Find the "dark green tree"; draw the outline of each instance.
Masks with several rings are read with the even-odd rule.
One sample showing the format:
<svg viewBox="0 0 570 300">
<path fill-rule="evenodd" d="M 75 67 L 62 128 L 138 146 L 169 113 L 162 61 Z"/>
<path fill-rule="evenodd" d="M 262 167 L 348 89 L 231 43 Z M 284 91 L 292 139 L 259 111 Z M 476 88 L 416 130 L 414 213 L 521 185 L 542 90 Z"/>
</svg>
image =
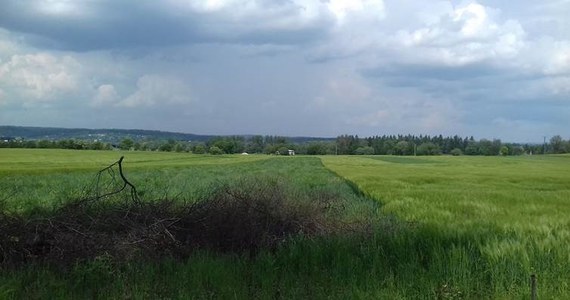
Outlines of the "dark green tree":
<svg viewBox="0 0 570 300">
<path fill-rule="evenodd" d="M 119 148 L 122 150 L 131 150 L 131 147 L 132 149 L 134 145 L 134 141 L 132 139 L 126 138 L 120 142 Z"/>
<path fill-rule="evenodd" d="M 214 155 L 220 155 L 224 154 L 224 151 L 218 147 L 216 146 L 211 146 L 209 149 L 209 154 Z"/>
<path fill-rule="evenodd" d="M 441 154 L 441 150 L 439 146 L 434 143 L 430 142 L 427 142 L 423 143 L 417 147 L 417 155 L 439 155 Z"/>
</svg>

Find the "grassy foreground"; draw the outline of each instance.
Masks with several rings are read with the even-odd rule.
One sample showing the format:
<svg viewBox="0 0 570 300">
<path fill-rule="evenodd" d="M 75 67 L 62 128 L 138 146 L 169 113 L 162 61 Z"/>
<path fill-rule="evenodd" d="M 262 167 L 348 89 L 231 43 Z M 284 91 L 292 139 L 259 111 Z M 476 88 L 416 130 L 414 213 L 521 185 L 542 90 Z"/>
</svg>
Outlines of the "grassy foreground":
<svg viewBox="0 0 570 300">
<path fill-rule="evenodd" d="M 247 176 L 286 178 L 296 189 L 303 191 L 323 190 L 340 195 L 344 198 L 342 216 L 344 220 L 364 220 L 377 225 L 371 235 L 330 236 L 312 239 L 296 238 L 274 253 L 264 252 L 253 258 L 235 254 L 222 255 L 200 250 L 185 261 L 170 259 L 157 261 L 118 263 L 104 255 L 91 262 L 78 264 L 70 270 L 63 271 L 47 266 L 30 265 L 22 269 L 0 271 L 0 298 L 112 298 L 279 299 L 350 299 L 516 299 L 529 297 L 528 277 L 535 272 L 539 279 L 539 297 L 549 299 L 566 299 L 570 294 L 568 283 L 570 258 L 567 246 L 570 241 L 570 220 L 566 216 L 570 210 L 570 156 L 501 158 L 455 157 L 415 158 L 387 157 L 341 157 L 199 156 L 180 154 L 127 152 L 125 162 L 127 175 L 146 199 L 166 198 L 193 199 L 199 197 L 221 182 L 231 182 Z M 4 209 L 24 213 L 38 207 L 56 206 L 67 199 L 82 196 L 85 187 L 91 186 L 97 170 L 118 159 L 120 153 L 49 150 L 0 150 L 0 200 L 4 200 Z M 376 201 L 371 200 L 353 191 L 355 187 Z"/>
</svg>

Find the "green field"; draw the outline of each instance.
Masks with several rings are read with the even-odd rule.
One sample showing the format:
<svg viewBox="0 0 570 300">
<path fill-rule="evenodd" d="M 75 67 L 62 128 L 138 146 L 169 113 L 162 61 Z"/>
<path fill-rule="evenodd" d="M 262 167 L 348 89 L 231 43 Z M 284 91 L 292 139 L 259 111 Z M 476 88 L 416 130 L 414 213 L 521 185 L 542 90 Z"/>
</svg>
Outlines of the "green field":
<svg viewBox="0 0 570 300">
<path fill-rule="evenodd" d="M 530 297 L 529 276 L 536 273 L 539 281 L 539 297 L 546 299 L 570 298 L 570 250 L 570 156 L 472 157 L 435 157 L 355 156 L 289 157 L 228 155 L 217 156 L 170 153 L 0 149 L 0 200 L 7 211 L 24 214 L 38 207 L 54 207 L 70 199 L 81 197 L 92 187 L 95 173 L 124 155 L 126 173 L 144 199 L 171 199 L 190 200 L 199 198 L 221 182 L 235 182 L 245 177 L 264 178 L 283 178 L 299 192 L 326 191 L 342 196 L 342 220 L 368 222 L 375 225 L 372 235 L 331 236 L 309 239 L 298 237 L 273 253 L 262 253 L 255 258 L 199 251 L 186 261 L 167 259 L 160 262 L 140 262 L 117 263 L 105 256 L 63 272 L 49 266 L 32 266 L 0 272 L 0 298 L 167 298 L 296 299 L 300 298 L 423 299 L 517 299 Z"/>
<path fill-rule="evenodd" d="M 418 223 L 424 232 L 419 238 L 424 239 L 431 257 L 434 269 L 427 268 L 429 276 L 442 277 L 460 290 L 475 284 L 471 281 L 477 280 L 484 283 L 481 289 L 492 290 L 493 297 L 517 298 L 524 296 L 528 281 L 528 274 L 535 273 L 541 278 L 541 293 L 546 298 L 567 298 L 570 294 L 568 283 L 570 268 L 566 267 L 570 261 L 570 217 L 570 156 L 529 156 L 523 157 L 437 157 L 425 158 L 403 157 L 322 157 L 324 165 L 355 184 L 368 195 L 383 204 L 382 211 L 386 214 L 393 214 L 405 220 Z M 446 246 L 430 241 L 434 239 L 443 239 L 452 244 Z M 444 258 L 439 265 L 436 260 Z M 448 266 L 438 270 L 443 264 Z"/>
</svg>

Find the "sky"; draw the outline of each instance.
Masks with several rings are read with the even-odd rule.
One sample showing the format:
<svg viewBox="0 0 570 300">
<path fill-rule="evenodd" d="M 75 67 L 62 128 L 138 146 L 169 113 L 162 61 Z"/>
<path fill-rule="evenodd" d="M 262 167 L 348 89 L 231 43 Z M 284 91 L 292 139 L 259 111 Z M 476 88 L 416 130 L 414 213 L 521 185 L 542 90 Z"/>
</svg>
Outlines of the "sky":
<svg viewBox="0 0 570 300">
<path fill-rule="evenodd" d="M 362 137 L 388 134 L 460 135 L 514 142 L 539 142 L 554 135 L 570 138 L 570 0 L 471 1 L 407 0 L 131 0 L 1 0 L 0 5 L 0 125 L 41 126 L 55 127 L 144 129 L 222 135 L 248 134 L 333 137 L 343 134 L 356 134 Z"/>
</svg>

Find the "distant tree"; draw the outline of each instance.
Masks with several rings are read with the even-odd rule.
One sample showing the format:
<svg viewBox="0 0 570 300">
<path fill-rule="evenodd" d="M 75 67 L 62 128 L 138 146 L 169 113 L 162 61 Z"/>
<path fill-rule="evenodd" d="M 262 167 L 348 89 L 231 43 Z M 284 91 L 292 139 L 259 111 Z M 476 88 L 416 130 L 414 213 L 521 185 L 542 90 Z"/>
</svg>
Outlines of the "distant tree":
<svg viewBox="0 0 570 300">
<path fill-rule="evenodd" d="M 131 147 L 132 149 L 134 145 L 134 141 L 128 138 L 124 138 L 120 143 L 119 148 L 122 150 L 131 150 Z"/>
<path fill-rule="evenodd" d="M 500 139 L 494 139 L 491 143 L 491 155 L 499 155 L 501 154 L 501 150 L 503 145 Z"/>
<path fill-rule="evenodd" d="M 245 151 L 249 153 L 263 153 L 264 147 L 265 147 L 265 143 L 262 135 L 256 135 L 251 137 L 249 141 L 246 142 Z"/>
<path fill-rule="evenodd" d="M 382 151 L 380 154 L 392 155 L 395 154 L 395 144 L 394 140 L 390 139 L 384 142 L 382 147 Z"/>
<path fill-rule="evenodd" d="M 560 153 L 564 153 L 566 149 L 565 148 L 564 141 L 560 135 L 554 135 L 550 140 L 550 147 L 551 153 L 556 153 L 554 154 Z"/>
<path fill-rule="evenodd" d="M 192 152 L 195 154 L 205 154 L 206 152 L 206 148 L 203 144 L 199 144 L 194 146 Z"/>
<path fill-rule="evenodd" d="M 21 145 L 25 148 L 36 148 L 37 144 L 35 141 L 31 140 L 27 141 L 24 141 L 23 145 Z"/>
<path fill-rule="evenodd" d="M 88 148 L 92 150 L 105 150 L 106 145 L 103 143 L 99 141 L 94 141 L 96 142 L 91 143 Z"/>
<path fill-rule="evenodd" d="M 179 153 L 182 152 L 186 152 L 187 150 L 186 145 L 180 142 L 176 143 L 174 147 L 174 151 Z"/>
<path fill-rule="evenodd" d="M 481 155 L 489 156 L 494 155 L 492 147 L 493 146 L 491 141 L 486 139 L 481 139 L 479 142 L 479 151 Z"/>
<path fill-rule="evenodd" d="M 278 151 L 280 155 L 289 155 L 289 151 L 288 153 L 289 148 L 288 147 L 282 146 L 283 147 L 279 147 L 277 151 Z"/>
<path fill-rule="evenodd" d="M 524 149 L 524 153 L 526 153 L 530 155 L 541 154 L 543 150 L 543 145 L 541 144 L 525 144 L 522 146 Z"/>
<path fill-rule="evenodd" d="M 465 152 L 463 152 L 467 155 L 479 155 L 480 153 L 479 147 L 479 143 L 475 141 L 468 141 L 468 143 L 466 147 L 465 148 Z"/>
<path fill-rule="evenodd" d="M 150 149 L 150 143 L 148 142 L 144 142 L 140 143 L 138 150 L 139 149 L 141 151 L 149 151 Z M 136 145 L 135 146 L 136 148 Z"/>
<path fill-rule="evenodd" d="M 521 155 L 525 153 L 525 151 L 523 147 L 519 145 L 514 145 L 510 147 L 509 146 L 510 154 L 511 155 Z"/>
<path fill-rule="evenodd" d="M 267 144 L 266 144 L 264 148 L 264 149 L 263 153 L 268 154 L 274 154 L 278 151 L 279 145 Z"/>
<path fill-rule="evenodd" d="M 509 153 L 509 148 L 506 146 L 502 146 L 500 149 L 500 155 L 503 156 L 507 156 Z"/>
<path fill-rule="evenodd" d="M 408 155 L 412 153 L 410 143 L 409 143 L 406 141 L 399 141 L 395 146 L 394 148 L 395 152 L 394 154 L 399 155 Z"/>
<path fill-rule="evenodd" d="M 455 148 L 451 150 L 450 153 L 451 155 L 456 156 L 461 156 L 463 154 L 461 150 L 462 149 L 456 148 Z"/>
<path fill-rule="evenodd" d="M 211 146 L 209 149 L 209 154 L 214 155 L 220 155 L 224 154 L 224 151 L 218 147 L 216 146 Z"/>
<path fill-rule="evenodd" d="M 431 142 L 425 142 L 427 143 L 423 143 L 417 147 L 417 155 L 439 155 L 441 154 L 441 150 L 439 146 Z"/>
<path fill-rule="evenodd" d="M 239 153 L 243 152 L 244 148 L 244 141 L 242 137 L 236 136 L 232 136 L 234 137 L 219 137 L 209 141 L 210 146 L 215 146 L 219 148 L 225 152 L 226 153 L 230 154 L 235 153 Z"/>
<path fill-rule="evenodd" d="M 323 155 L 327 154 L 329 148 L 329 144 L 325 142 L 311 142 L 307 145 L 306 150 L 306 154 L 313 155 Z"/>
<path fill-rule="evenodd" d="M 355 154 L 360 155 L 373 155 L 375 152 L 373 147 L 369 146 L 364 146 L 366 147 L 360 147 L 355 150 Z"/>
<path fill-rule="evenodd" d="M 54 148 L 54 143 L 51 141 L 43 139 L 37 142 L 37 148 L 41 148 L 45 149 L 50 148 Z"/>
<path fill-rule="evenodd" d="M 174 151 L 177 142 L 175 140 L 171 139 L 169 139 L 169 140 L 160 144 L 158 148 L 159 151 L 170 152 Z"/>
<path fill-rule="evenodd" d="M 340 155 L 354 154 L 352 152 L 353 144 L 355 143 L 355 139 L 354 136 L 350 135 L 339 135 L 336 140 L 336 144 L 339 156 Z"/>
<path fill-rule="evenodd" d="M 570 140 L 566 140 L 568 141 L 564 141 L 564 153 L 570 153 Z"/>
</svg>

